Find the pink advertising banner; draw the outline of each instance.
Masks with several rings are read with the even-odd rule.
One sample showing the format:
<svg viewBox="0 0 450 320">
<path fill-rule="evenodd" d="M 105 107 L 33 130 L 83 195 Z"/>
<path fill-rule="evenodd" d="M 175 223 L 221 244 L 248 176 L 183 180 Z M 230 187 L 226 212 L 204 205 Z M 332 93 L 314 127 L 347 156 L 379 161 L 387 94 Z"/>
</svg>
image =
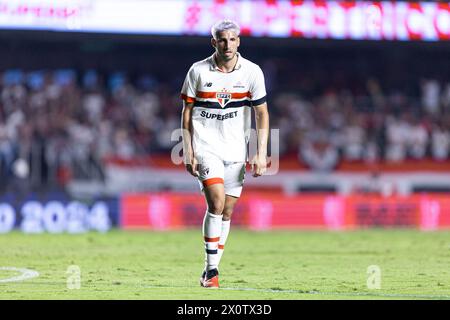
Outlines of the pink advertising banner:
<svg viewBox="0 0 450 320">
<path fill-rule="evenodd" d="M 426 231 L 450 228 L 450 195 L 440 194 L 383 197 L 378 195 L 359 195 L 341 196 L 330 194 L 319 194 L 287 196 L 281 194 L 275 195 L 269 195 L 265 193 L 248 193 L 241 198 L 236 207 L 233 217 L 234 225 L 254 230 L 266 230 L 287 228 L 341 230 L 376 227 L 385 228 L 405 227 L 416 228 Z M 206 207 L 203 197 L 199 194 L 187 194 L 159 193 L 157 194 L 124 194 L 120 201 L 120 226 L 125 229 L 138 229 L 167 230 L 201 226 Z"/>
</svg>

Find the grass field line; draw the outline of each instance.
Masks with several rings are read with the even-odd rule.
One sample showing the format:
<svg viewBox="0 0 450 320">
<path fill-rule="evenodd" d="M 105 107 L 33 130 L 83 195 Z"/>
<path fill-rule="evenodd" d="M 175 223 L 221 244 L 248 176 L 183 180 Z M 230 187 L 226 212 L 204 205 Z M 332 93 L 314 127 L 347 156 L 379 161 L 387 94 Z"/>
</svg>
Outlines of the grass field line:
<svg viewBox="0 0 450 320">
<path fill-rule="evenodd" d="M 0 270 L 9 271 L 20 272 L 21 274 L 19 275 L 4 279 L 0 279 L 0 283 L 13 282 L 17 282 L 22 281 L 40 276 L 38 272 L 34 270 L 24 268 L 10 267 L 0 267 Z"/>
<path fill-rule="evenodd" d="M 230 291 L 245 291 L 265 293 L 284 294 L 313 295 L 334 296 L 338 299 L 341 297 L 366 297 L 383 298 L 418 299 L 427 299 L 450 300 L 450 295 L 417 294 L 399 294 L 393 293 L 359 292 L 343 292 L 309 291 L 290 289 L 252 288 L 248 287 L 223 287 L 213 292 L 219 292 L 223 290 Z M 190 285 L 150 285 L 138 284 L 128 284 L 128 287 L 137 287 L 143 289 L 197 289 L 210 291 L 210 290 Z M 43 289 L 35 289 L 25 288 L 24 292 L 55 292 L 54 288 L 49 290 Z M 107 289 L 103 288 L 88 288 L 98 293 L 105 292 L 111 292 L 115 286 L 110 286 L 112 287 Z M 59 282 L 47 282 L 45 283 L 54 285 L 56 284 L 61 285 L 64 283 L 57 281 Z M 12 288 L 11 287 L 7 289 L 11 289 L 21 289 L 16 287 Z"/>
<path fill-rule="evenodd" d="M 243 291 L 248 291 L 270 293 L 302 294 L 313 295 L 322 295 L 349 296 L 359 296 L 395 298 L 430 299 L 450 300 L 450 295 L 433 295 L 401 294 L 378 293 L 356 292 L 331 292 L 309 291 L 298 290 L 288 289 L 279 289 L 257 288 L 235 287 L 220 287 L 219 291 L 220 290 Z M 144 285 L 143 288 L 156 289 L 165 289 L 163 288 L 172 289 L 179 288 L 186 289 L 192 289 L 192 286 L 175 286 L 153 285 Z"/>
</svg>

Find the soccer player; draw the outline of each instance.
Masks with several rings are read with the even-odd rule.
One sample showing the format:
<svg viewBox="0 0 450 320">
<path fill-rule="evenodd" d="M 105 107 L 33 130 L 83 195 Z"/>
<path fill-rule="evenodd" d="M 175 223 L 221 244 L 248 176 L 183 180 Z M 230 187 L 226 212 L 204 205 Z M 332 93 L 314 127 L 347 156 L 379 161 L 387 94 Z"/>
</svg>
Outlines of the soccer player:
<svg viewBox="0 0 450 320">
<path fill-rule="evenodd" d="M 216 23 L 211 29 L 212 38 L 211 43 L 215 51 L 213 55 L 192 65 L 187 74 L 181 92 L 183 103 L 182 119 L 184 159 L 187 171 L 197 178 L 206 200 L 207 208 L 203 222 L 203 232 L 205 248 L 205 267 L 200 280 L 201 287 L 219 288 L 218 268 L 229 232 L 233 209 L 240 197 L 244 181 L 245 165 L 248 158 L 247 149 L 251 127 L 251 111 L 253 107 L 257 132 L 257 152 L 250 162 L 254 178 L 265 174 L 269 125 L 269 117 L 266 101 L 266 92 L 263 72 L 259 66 L 243 57 L 238 51 L 240 43 L 240 28 L 234 21 L 224 20 Z"/>
</svg>

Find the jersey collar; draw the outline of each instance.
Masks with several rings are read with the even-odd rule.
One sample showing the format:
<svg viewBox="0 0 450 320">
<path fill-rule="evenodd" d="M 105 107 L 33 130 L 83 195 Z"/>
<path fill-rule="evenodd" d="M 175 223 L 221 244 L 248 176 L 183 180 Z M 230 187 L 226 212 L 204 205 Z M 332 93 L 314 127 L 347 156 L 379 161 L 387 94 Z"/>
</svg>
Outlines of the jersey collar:
<svg viewBox="0 0 450 320">
<path fill-rule="evenodd" d="M 216 71 L 223 72 L 217 65 L 214 58 L 214 54 L 212 55 L 211 55 L 209 59 L 210 61 L 210 70 L 212 71 Z M 241 67 L 242 66 L 241 61 L 241 56 L 239 52 L 236 52 L 237 58 L 237 62 L 233 70 L 231 71 L 239 70 Z"/>
</svg>

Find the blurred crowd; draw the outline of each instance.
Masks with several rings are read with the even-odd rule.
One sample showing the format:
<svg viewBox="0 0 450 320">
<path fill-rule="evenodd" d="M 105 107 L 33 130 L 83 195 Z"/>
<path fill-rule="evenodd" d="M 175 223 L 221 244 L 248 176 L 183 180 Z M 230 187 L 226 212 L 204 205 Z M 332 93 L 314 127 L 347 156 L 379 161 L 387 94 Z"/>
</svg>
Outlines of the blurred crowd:
<svg viewBox="0 0 450 320">
<path fill-rule="evenodd" d="M 450 148 L 450 83 L 441 83 L 433 79 L 420 79 L 418 96 L 410 96 L 398 90 L 387 94 L 382 90 L 378 79 L 370 78 L 365 81 L 365 92 L 358 94 L 346 89 L 341 90 L 329 89 L 312 99 L 308 99 L 295 92 L 277 94 L 272 105 L 277 111 L 278 116 L 274 117 L 273 126 L 281 128 L 281 153 L 297 152 L 300 159 L 314 169 L 326 171 L 334 169 L 340 161 L 393 162 L 428 159 L 436 161 L 448 160 Z"/>
<path fill-rule="evenodd" d="M 126 160 L 159 153 L 168 153 L 176 142 L 170 140 L 173 130 L 179 128 L 181 107 L 179 93 L 185 74 L 183 69 L 168 83 L 151 74 L 131 75 L 122 72 L 101 73 L 96 70 L 77 71 L 73 70 L 52 70 L 42 71 L 4 70 L 0 74 L 0 156 L 2 186 L 19 186 L 65 185 L 71 178 L 105 180 L 104 160 L 112 157 Z M 266 77 L 272 128 L 280 128 L 280 155 L 293 155 L 313 169 L 324 171 L 332 170 L 341 161 L 382 161 L 399 162 L 411 159 L 433 159 L 438 162 L 448 160 L 450 147 L 450 81 L 430 78 L 411 79 L 413 90 L 385 89 L 382 79 L 370 76 L 359 81 L 357 86 L 344 80 L 337 85 L 319 85 L 327 75 L 301 74 L 283 74 L 283 80 L 275 63 L 268 61 L 262 65 Z"/>
<path fill-rule="evenodd" d="M 105 180 L 104 160 L 113 157 L 126 160 L 159 152 L 169 151 L 173 144 L 170 138 L 171 131 L 179 127 L 179 104 L 178 96 L 164 85 L 156 83 L 151 76 L 141 76 L 133 85 L 121 72 L 110 74 L 104 77 L 94 70 L 89 70 L 81 76 L 72 70 L 61 70 L 30 72 L 23 72 L 19 70 L 8 70 L 1 76 L 0 127 L 0 157 L 2 180 L 2 187 L 7 186 L 9 182 L 37 187 L 44 186 L 60 186 L 66 184 L 71 178 Z"/>
</svg>

